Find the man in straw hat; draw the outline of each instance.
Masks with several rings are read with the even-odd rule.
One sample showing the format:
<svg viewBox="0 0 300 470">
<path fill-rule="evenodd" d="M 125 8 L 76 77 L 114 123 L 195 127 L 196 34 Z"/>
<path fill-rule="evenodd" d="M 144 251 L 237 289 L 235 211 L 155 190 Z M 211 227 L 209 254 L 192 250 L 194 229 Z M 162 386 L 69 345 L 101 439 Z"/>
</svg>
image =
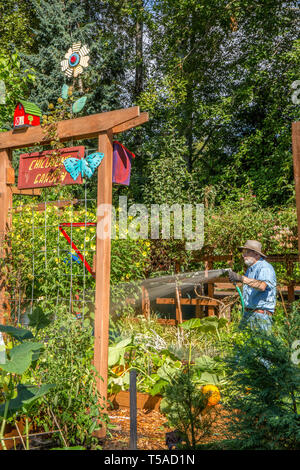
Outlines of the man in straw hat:
<svg viewBox="0 0 300 470">
<path fill-rule="evenodd" d="M 239 282 L 243 283 L 243 297 L 245 305 L 245 311 L 239 327 L 242 328 L 246 326 L 254 327 L 257 326 L 268 332 L 272 327 L 272 315 L 274 314 L 276 302 L 276 275 L 273 266 L 265 260 L 266 256 L 261 252 L 261 243 L 255 240 L 247 240 L 244 246 L 239 247 L 242 252 L 245 264 L 248 268 L 244 276 L 232 271 L 229 272 L 229 280 L 234 283 Z"/>
</svg>

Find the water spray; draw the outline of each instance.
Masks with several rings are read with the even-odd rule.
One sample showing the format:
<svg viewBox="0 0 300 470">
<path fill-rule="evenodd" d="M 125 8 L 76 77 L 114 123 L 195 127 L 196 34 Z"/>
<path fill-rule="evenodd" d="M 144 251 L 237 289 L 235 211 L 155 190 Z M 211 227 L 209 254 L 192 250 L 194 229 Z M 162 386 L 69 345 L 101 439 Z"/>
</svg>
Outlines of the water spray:
<svg viewBox="0 0 300 470">
<path fill-rule="evenodd" d="M 229 267 L 224 269 L 205 270 L 180 273 L 172 275 L 162 276 L 147 279 L 142 281 L 142 285 L 146 288 L 150 301 L 154 300 L 158 297 L 163 297 L 173 293 L 177 294 L 180 287 L 181 292 L 183 292 L 191 290 L 200 284 L 210 283 L 216 280 L 220 277 L 229 273 L 231 270 Z M 141 286 L 141 281 L 126 283 L 122 283 L 117 286 L 125 288 L 130 291 L 130 288 L 137 288 Z M 238 286 L 234 283 L 236 289 L 239 295 L 242 306 L 242 310 L 244 313 L 244 300 L 241 291 Z"/>
</svg>

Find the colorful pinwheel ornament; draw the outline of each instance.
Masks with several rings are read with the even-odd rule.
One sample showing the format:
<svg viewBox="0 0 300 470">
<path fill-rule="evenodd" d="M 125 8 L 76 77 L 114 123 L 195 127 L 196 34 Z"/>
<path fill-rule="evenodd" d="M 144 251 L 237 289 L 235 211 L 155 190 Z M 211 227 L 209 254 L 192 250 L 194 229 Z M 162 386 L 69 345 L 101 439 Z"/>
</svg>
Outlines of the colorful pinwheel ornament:
<svg viewBox="0 0 300 470">
<path fill-rule="evenodd" d="M 100 164 L 105 154 L 98 152 L 89 155 L 85 158 L 80 159 L 74 158 L 69 158 L 64 161 L 64 166 L 66 170 L 71 176 L 75 182 L 80 173 L 82 177 L 87 176 L 85 177 L 91 178 L 97 168 Z"/>
<path fill-rule="evenodd" d="M 84 68 L 88 67 L 89 55 L 88 57 L 89 52 L 89 48 L 85 45 L 81 45 L 81 42 L 79 42 L 72 45 L 72 46 L 65 55 L 65 59 L 61 61 L 61 68 L 67 77 L 72 77 L 76 78 L 83 72 Z"/>
</svg>

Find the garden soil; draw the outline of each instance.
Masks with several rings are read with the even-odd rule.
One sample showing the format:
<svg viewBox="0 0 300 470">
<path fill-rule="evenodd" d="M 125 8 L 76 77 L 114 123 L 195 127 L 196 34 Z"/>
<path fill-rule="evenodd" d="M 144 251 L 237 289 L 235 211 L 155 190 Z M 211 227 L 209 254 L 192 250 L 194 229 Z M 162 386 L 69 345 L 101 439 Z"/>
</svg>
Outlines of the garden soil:
<svg viewBox="0 0 300 470">
<path fill-rule="evenodd" d="M 167 450 L 166 439 L 166 432 L 175 430 L 167 427 L 166 419 L 164 415 L 157 411 L 138 410 L 137 415 L 137 435 L 138 439 L 137 444 L 138 450 Z M 130 427 L 129 408 L 121 408 L 117 410 L 110 410 L 109 415 L 111 423 L 117 428 L 110 430 L 111 436 L 106 438 L 102 445 L 103 450 L 130 450 L 129 444 L 130 438 Z M 216 405 L 217 417 L 212 427 L 212 431 L 210 436 L 203 439 L 198 443 L 206 444 L 215 441 L 219 441 L 225 438 L 228 419 L 228 414 L 223 410 L 221 405 Z"/>
</svg>

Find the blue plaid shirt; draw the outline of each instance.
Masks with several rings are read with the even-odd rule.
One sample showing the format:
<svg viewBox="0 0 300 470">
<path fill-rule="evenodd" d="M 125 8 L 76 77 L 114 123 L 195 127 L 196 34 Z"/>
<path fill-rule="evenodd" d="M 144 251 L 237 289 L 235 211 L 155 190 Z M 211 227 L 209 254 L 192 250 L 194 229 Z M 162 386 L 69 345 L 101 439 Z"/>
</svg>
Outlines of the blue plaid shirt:
<svg viewBox="0 0 300 470">
<path fill-rule="evenodd" d="M 260 309 L 269 311 L 274 312 L 276 303 L 276 275 L 273 266 L 261 257 L 258 261 L 248 268 L 245 274 L 246 277 L 257 280 L 266 282 L 267 286 L 265 291 L 260 291 L 249 286 L 245 284 L 243 286 L 243 296 L 246 309 Z"/>
</svg>

